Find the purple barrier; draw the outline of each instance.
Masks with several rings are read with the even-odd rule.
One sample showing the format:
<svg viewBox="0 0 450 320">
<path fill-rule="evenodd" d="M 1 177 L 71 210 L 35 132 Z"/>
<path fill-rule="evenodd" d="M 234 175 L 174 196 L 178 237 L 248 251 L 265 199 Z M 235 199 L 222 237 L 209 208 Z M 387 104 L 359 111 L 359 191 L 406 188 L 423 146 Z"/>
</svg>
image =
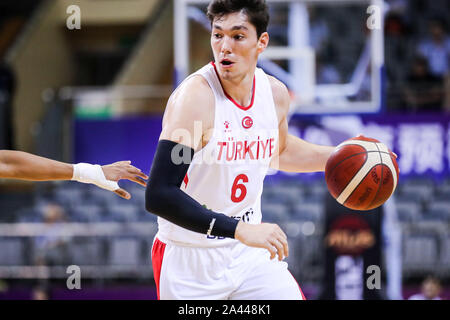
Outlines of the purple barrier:
<svg viewBox="0 0 450 320">
<path fill-rule="evenodd" d="M 69 290 L 66 288 L 60 288 L 51 291 L 51 299 L 62 300 L 157 300 L 157 295 L 156 288 L 151 286 L 146 287 L 128 286 L 114 286 L 116 287 L 98 288 L 93 287 L 79 290 Z"/>
<path fill-rule="evenodd" d="M 80 290 L 70 290 L 64 287 L 52 287 L 49 292 L 49 299 L 54 300 L 157 300 L 157 295 L 156 288 L 151 285 L 147 286 L 127 285 L 116 285 L 114 286 L 97 287 L 91 286 L 82 287 Z M 0 293 L 0 300 L 29 300 L 33 299 L 33 292 L 31 287 L 14 287 Z"/>
<path fill-rule="evenodd" d="M 71 290 L 61 287 L 53 288 L 50 292 L 50 299 L 59 300 L 157 300 L 156 288 L 152 286 L 122 285 L 106 286 L 102 288 L 87 286 L 79 290 Z M 32 300 L 32 290 L 28 287 L 15 287 L 0 293 L 0 300 Z M 314 285 L 304 285 L 302 290 L 306 298 L 310 300 L 315 300 L 319 291 L 319 287 Z M 405 286 L 402 291 L 405 300 L 414 294 L 420 292 L 420 286 Z M 450 287 L 444 287 L 440 295 L 443 300 L 450 300 Z"/>
<path fill-rule="evenodd" d="M 0 292 L 0 300 L 31 300 L 32 298 L 32 290 L 29 288 L 23 287 L 19 287 L 17 288 L 7 288 Z"/>
<path fill-rule="evenodd" d="M 450 176 L 450 115 L 439 114 L 419 115 L 377 115 L 347 116 L 328 116 L 318 117 L 296 116 L 290 120 L 290 130 L 292 134 L 299 136 L 309 142 L 326 145 L 336 145 L 344 140 L 361 133 L 367 136 L 375 138 L 381 141 L 399 155 L 398 161 L 401 175 L 406 176 L 428 175 L 439 178 Z M 162 116 L 154 116 L 142 118 L 129 118 L 113 120 L 79 120 L 75 121 L 74 162 L 89 162 L 103 164 L 121 160 L 130 160 L 145 172 L 149 171 L 161 129 Z"/>
<path fill-rule="evenodd" d="M 134 118 L 126 118 L 114 120 L 76 120 L 74 127 L 75 135 L 74 140 L 74 162 L 86 162 L 100 164 L 101 165 L 123 160 L 131 160 L 133 165 L 139 168 L 145 173 L 149 172 L 161 130 L 161 124 L 162 118 L 158 116 L 156 117 Z"/>
</svg>

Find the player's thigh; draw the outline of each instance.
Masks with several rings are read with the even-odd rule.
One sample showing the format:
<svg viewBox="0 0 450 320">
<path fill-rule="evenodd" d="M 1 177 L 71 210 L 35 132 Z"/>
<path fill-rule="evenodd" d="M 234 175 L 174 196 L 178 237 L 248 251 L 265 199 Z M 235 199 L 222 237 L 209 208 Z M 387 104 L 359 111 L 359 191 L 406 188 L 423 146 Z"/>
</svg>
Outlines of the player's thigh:
<svg viewBox="0 0 450 320">
<path fill-rule="evenodd" d="M 240 300 L 304 300 L 304 297 L 298 284 L 287 268 L 287 263 L 276 260 L 271 260 L 268 258 L 258 263 L 247 276 L 237 290 L 232 294 L 231 299 Z"/>
<path fill-rule="evenodd" d="M 186 248 L 168 245 L 164 253 L 164 257 L 162 260 L 161 272 L 159 282 L 159 291 L 161 300 L 195 300 L 199 299 L 206 300 L 218 300 L 227 299 L 232 288 L 221 270 L 220 262 L 220 249 L 190 248 Z"/>
</svg>

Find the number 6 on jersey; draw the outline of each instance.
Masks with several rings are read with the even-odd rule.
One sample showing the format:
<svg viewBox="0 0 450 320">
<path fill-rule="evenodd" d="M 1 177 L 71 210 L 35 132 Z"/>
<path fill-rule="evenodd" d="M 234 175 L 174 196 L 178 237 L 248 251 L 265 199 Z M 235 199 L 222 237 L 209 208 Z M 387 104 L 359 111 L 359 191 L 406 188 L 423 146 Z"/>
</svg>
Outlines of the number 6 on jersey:
<svg viewBox="0 0 450 320">
<path fill-rule="evenodd" d="M 242 184 L 249 182 L 248 177 L 244 174 L 239 174 L 235 179 L 232 186 L 231 193 L 231 200 L 236 203 L 242 201 L 245 197 L 247 193 L 247 190 L 244 184 Z M 240 190 L 239 196 L 238 194 L 237 190 Z M 242 180 L 243 183 L 239 182 Z"/>
</svg>

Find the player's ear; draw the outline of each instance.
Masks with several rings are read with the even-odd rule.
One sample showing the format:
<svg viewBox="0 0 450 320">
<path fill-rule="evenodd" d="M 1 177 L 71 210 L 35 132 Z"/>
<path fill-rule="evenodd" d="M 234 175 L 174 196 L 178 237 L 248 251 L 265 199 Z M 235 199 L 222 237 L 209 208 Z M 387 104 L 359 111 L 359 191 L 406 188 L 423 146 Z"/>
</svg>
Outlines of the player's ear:
<svg viewBox="0 0 450 320">
<path fill-rule="evenodd" d="M 258 41 L 258 53 L 262 53 L 266 48 L 268 46 L 269 40 L 269 36 L 267 32 L 265 32 L 261 34 Z"/>
</svg>

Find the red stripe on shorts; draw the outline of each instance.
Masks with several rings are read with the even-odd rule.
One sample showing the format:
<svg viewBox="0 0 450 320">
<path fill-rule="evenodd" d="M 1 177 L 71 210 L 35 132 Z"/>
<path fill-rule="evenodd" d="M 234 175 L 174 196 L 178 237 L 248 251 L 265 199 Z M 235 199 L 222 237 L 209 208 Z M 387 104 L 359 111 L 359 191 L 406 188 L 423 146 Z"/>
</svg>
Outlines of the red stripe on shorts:
<svg viewBox="0 0 450 320">
<path fill-rule="evenodd" d="M 188 175 L 186 174 L 183 180 L 184 184 L 185 182 L 185 186 L 186 188 L 189 181 Z"/>
<path fill-rule="evenodd" d="M 156 284 L 157 292 L 157 297 L 159 301 L 160 299 L 160 276 L 163 259 L 166 244 L 162 242 L 157 238 L 156 238 L 153 245 L 152 250 L 152 264 L 153 268 L 154 278 Z"/>
<path fill-rule="evenodd" d="M 291 274 L 289 270 L 289 274 L 290 273 L 294 280 L 297 284 L 299 288 L 300 292 L 302 296 L 303 301 L 304 300 L 307 300 L 303 293 L 301 288 L 300 286 L 293 275 L 292 276 L 292 272 Z"/>
</svg>

